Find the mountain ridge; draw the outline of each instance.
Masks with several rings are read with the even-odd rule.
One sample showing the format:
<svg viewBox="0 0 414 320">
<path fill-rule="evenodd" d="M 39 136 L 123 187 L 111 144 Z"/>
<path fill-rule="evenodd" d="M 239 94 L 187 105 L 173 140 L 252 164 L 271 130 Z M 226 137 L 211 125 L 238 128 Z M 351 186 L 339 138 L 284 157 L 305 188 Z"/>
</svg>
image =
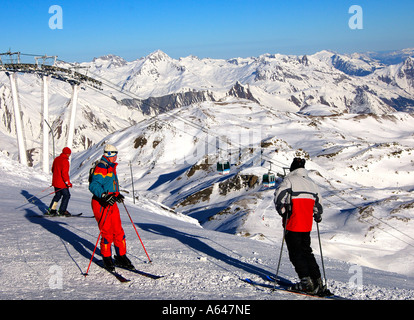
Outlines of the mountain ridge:
<svg viewBox="0 0 414 320">
<path fill-rule="evenodd" d="M 300 108 L 315 104 L 326 104 L 333 113 L 354 112 L 352 106 L 362 101 L 359 96 L 361 89 L 369 98 L 363 102 L 369 101 L 368 106 L 356 112 L 385 113 L 392 109 L 400 111 L 410 111 L 414 104 L 412 75 L 413 69 L 411 65 L 398 78 L 393 69 L 405 67 L 410 55 L 398 65 L 387 65 L 365 54 L 345 55 L 326 50 L 310 55 L 299 56 L 275 54 L 263 54 L 258 57 L 223 59 L 198 58 L 190 56 L 176 60 L 159 50 L 146 56 L 123 65 L 124 78 L 118 80 L 117 85 L 126 91 L 135 93 L 141 100 L 185 92 L 204 91 L 213 92 L 216 101 L 224 97 L 228 91 L 238 83 L 256 88 L 263 92 L 251 97 L 258 101 L 265 101 L 267 106 L 276 108 L 282 98 L 286 106 L 293 103 Z M 96 69 L 93 64 L 83 63 L 91 68 L 92 73 L 98 72 L 101 77 L 106 71 Z M 336 92 L 339 86 L 342 92 Z"/>
</svg>

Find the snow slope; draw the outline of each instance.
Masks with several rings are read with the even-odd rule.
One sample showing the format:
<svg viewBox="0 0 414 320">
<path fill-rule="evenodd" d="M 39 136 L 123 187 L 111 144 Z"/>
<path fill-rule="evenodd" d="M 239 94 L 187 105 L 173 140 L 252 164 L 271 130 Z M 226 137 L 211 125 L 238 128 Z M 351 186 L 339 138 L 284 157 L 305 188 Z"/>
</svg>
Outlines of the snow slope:
<svg viewBox="0 0 414 320">
<path fill-rule="evenodd" d="M 126 205 L 153 262 L 151 266 L 122 207 L 121 214 L 126 235 L 128 254 L 138 269 L 165 276 L 158 280 L 123 273 L 133 280 L 126 284 L 119 283 L 114 277 L 93 263 L 87 278 L 82 275 L 86 270 L 98 233 L 95 220 L 91 218 L 90 195 L 85 185 L 74 184 L 69 209 L 72 213 L 83 212 L 83 218 L 41 218 L 51 199 L 50 190 L 40 193 L 49 183 L 50 178 L 32 168 L 26 169 L 1 152 L 0 157 L 2 182 L 0 192 L 4 195 L 0 212 L 2 231 L 0 235 L 0 263 L 1 299 L 160 299 L 183 299 L 208 300 L 213 299 L 250 300 L 309 299 L 298 295 L 259 289 L 240 281 L 240 278 L 250 277 L 259 281 L 264 274 L 274 274 L 280 247 L 246 238 L 201 228 L 195 219 L 183 217 L 165 209 L 154 201 L 142 198 L 134 205 L 130 196 L 126 196 Z M 337 294 L 353 299 L 414 299 L 413 278 L 350 264 L 338 260 L 326 258 L 325 263 L 329 287 Z M 279 275 L 295 281 L 295 274 L 284 252 Z M 349 286 L 355 267 L 362 269 L 362 287 Z M 99 249 L 95 261 L 99 260 Z"/>
</svg>

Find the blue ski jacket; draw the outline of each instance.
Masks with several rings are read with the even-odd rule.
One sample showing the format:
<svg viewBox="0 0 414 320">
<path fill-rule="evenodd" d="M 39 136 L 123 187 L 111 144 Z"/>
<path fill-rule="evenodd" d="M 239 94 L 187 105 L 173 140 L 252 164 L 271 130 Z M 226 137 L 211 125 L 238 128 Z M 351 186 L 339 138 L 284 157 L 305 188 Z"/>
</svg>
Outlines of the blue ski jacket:
<svg viewBox="0 0 414 320">
<path fill-rule="evenodd" d="M 119 186 L 117 174 L 116 169 L 118 163 L 111 163 L 104 155 L 96 166 L 93 174 L 91 183 L 89 185 L 89 189 L 92 193 L 92 194 L 98 198 L 101 198 L 103 193 L 119 193 Z"/>
</svg>

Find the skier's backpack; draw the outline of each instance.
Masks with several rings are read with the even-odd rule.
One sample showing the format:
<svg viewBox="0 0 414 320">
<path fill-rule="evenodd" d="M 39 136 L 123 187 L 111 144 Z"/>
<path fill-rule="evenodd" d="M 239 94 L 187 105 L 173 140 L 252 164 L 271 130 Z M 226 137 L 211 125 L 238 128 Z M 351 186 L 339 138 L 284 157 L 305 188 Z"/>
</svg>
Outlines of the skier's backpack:
<svg viewBox="0 0 414 320">
<path fill-rule="evenodd" d="M 88 179 L 89 183 L 89 185 L 92 181 L 96 166 L 100 163 L 103 163 L 104 164 L 106 168 L 108 168 L 108 164 L 104 161 L 100 160 L 97 160 L 93 162 L 91 167 L 89 171 L 89 175 Z"/>
</svg>

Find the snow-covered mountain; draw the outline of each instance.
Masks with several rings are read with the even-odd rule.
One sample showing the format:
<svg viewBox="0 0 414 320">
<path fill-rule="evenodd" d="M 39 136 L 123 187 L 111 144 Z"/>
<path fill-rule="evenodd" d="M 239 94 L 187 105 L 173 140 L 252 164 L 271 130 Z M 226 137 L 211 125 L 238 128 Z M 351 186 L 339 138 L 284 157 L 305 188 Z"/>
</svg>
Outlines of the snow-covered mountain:
<svg viewBox="0 0 414 320">
<path fill-rule="evenodd" d="M 145 57 L 129 62 L 118 56 L 107 55 L 80 65 L 89 68 L 87 74 L 104 82 L 103 90 L 98 92 L 86 87 L 81 93 L 79 102 L 82 116 L 76 125 L 77 133 L 74 144 L 76 150 L 84 150 L 115 130 L 137 122 L 143 119 L 143 115 L 155 115 L 179 107 L 203 101 L 218 101 L 228 96 L 234 96 L 250 100 L 279 111 L 301 112 L 307 114 L 375 113 L 380 114 L 396 111 L 410 111 L 414 105 L 413 90 L 413 60 L 409 56 L 398 65 L 386 65 L 366 54 L 343 55 L 328 51 L 323 51 L 307 56 L 289 56 L 277 54 L 267 54 L 257 57 L 222 60 L 218 59 L 200 59 L 193 56 L 177 59 L 173 59 L 163 52 L 159 50 Z M 41 132 L 40 127 L 41 81 L 33 75 L 19 74 L 18 86 L 21 94 L 23 120 L 27 134 L 37 140 Z M 71 90 L 69 85 L 52 80 L 50 99 L 52 111 L 50 122 L 58 138 L 67 131 L 67 108 L 70 104 Z M 14 120 L 9 82 L 5 74 L 0 73 L 0 103 L 2 120 L 0 128 L 0 133 L 14 136 Z M 34 163 L 37 162 L 38 145 L 28 143 L 27 148 L 32 150 Z M 70 66 L 62 62 L 58 63 L 65 67 Z"/>
<path fill-rule="evenodd" d="M 409 57 L 413 57 L 414 55 L 414 48 L 405 48 L 407 49 L 397 50 L 386 51 L 378 52 L 366 52 L 362 54 L 367 57 L 368 57 L 386 65 L 392 65 L 399 64 Z"/>
<path fill-rule="evenodd" d="M 321 230 L 327 257 L 408 275 L 414 274 L 414 260 L 410 253 L 414 244 L 410 231 L 412 227 L 413 164 L 412 160 L 414 123 L 412 113 L 413 102 L 412 57 L 397 65 L 387 65 L 379 61 L 357 55 L 348 56 L 326 51 L 307 56 L 291 56 L 267 54 L 257 57 L 224 60 L 199 58 L 191 56 L 176 60 L 157 50 L 149 56 L 130 62 L 111 54 L 81 65 L 90 67 L 88 75 L 104 82 L 102 92 L 85 86 L 80 92 L 71 174 L 74 185 L 84 188 L 91 163 L 101 155 L 103 143 L 110 142 L 119 148 L 119 170 L 124 193 L 132 195 L 131 163 L 135 190 L 139 198 L 154 201 L 183 214 L 197 219 L 204 228 L 256 239 L 271 244 L 279 243 L 281 238 L 280 220 L 272 204 L 273 190 L 262 187 L 262 175 L 271 169 L 280 175 L 296 155 L 305 157 L 312 176 L 321 187 L 325 201 L 325 214 Z M 27 147 L 34 170 L 41 170 L 41 80 L 34 75 L 18 74 L 18 83 Z M 54 129 L 57 154 L 63 148 L 67 136 L 71 88 L 68 84 L 50 80 L 50 122 Z M 0 73 L 1 150 L 14 160 L 18 160 L 11 93 L 7 76 Z M 230 175 L 222 176 L 216 172 L 216 162 L 229 159 L 232 165 Z"/>
<path fill-rule="evenodd" d="M 167 96 L 173 94 L 204 92 L 204 100 L 218 100 L 231 93 L 237 93 L 232 88 L 238 83 L 251 92 L 250 99 L 272 108 L 295 111 L 315 105 L 322 104 L 331 113 L 355 112 L 360 113 L 386 113 L 396 109 L 405 111 L 413 105 L 411 74 L 413 70 L 409 56 L 397 66 L 388 66 L 364 54 L 343 55 L 328 51 L 323 51 L 307 56 L 290 56 L 275 54 L 267 54 L 257 57 L 224 60 L 214 59 L 201 59 L 191 56 L 177 60 L 173 59 L 161 51 L 156 51 L 148 56 L 132 62 L 126 62 L 120 58 L 112 56 L 96 59 L 91 63 L 84 63 L 83 66 L 89 66 L 91 73 L 105 79 L 113 79 L 114 74 L 121 75 L 115 82 L 117 86 L 135 94 L 142 99 Z M 399 82 L 390 82 L 383 73 L 392 73 L 401 68 L 405 70 L 399 73 Z M 383 77 L 384 81 L 377 82 L 379 77 Z"/>
</svg>

